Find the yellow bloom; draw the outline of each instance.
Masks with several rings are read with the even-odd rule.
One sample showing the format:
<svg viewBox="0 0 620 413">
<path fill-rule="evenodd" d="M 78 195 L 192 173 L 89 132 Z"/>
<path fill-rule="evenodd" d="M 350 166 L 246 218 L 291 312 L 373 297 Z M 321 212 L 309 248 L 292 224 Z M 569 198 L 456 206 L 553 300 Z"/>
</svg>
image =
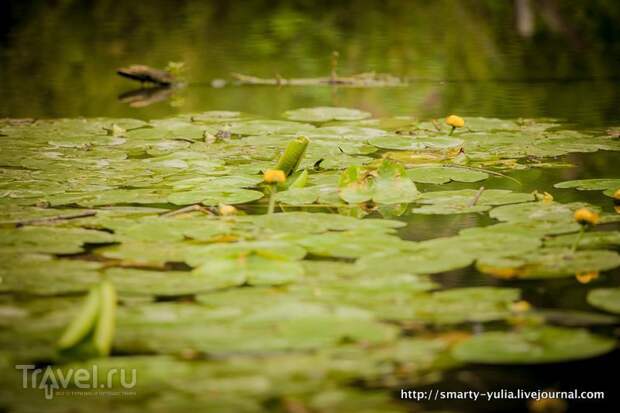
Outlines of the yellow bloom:
<svg viewBox="0 0 620 413">
<path fill-rule="evenodd" d="M 613 199 L 616 201 L 620 201 L 620 188 L 618 189 L 614 192 Z"/>
<path fill-rule="evenodd" d="M 580 208 L 574 212 L 574 217 L 575 221 L 582 225 L 596 225 L 599 220 L 599 215 L 595 212 L 587 208 Z"/>
<path fill-rule="evenodd" d="M 524 300 L 522 300 L 516 302 L 512 304 L 512 311 L 519 313 L 521 313 L 529 311 L 531 307 L 530 303 Z"/>
<path fill-rule="evenodd" d="M 274 170 L 266 170 L 264 173 L 264 182 L 269 183 L 281 183 L 285 182 L 286 178 L 286 177 L 285 173 L 281 170 L 276 169 Z"/>
<path fill-rule="evenodd" d="M 225 204 L 220 204 L 218 208 L 218 211 L 221 216 L 228 216 L 237 214 L 237 210 L 234 206 Z"/>
<path fill-rule="evenodd" d="M 599 272 L 597 271 L 590 271 L 588 272 L 581 272 L 576 274 L 575 276 L 578 282 L 582 284 L 586 284 L 598 278 L 599 276 Z"/>
<path fill-rule="evenodd" d="M 458 128 L 463 127 L 465 123 L 463 118 L 460 117 L 456 115 L 451 115 L 446 118 L 446 123 L 454 128 Z"/>
</svg>

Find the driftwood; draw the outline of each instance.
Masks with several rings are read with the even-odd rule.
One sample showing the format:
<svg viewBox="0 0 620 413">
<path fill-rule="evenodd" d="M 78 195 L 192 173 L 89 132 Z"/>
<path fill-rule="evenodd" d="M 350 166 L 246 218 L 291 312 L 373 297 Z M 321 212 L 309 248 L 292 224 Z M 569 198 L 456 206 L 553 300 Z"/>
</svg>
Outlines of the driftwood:
<svg viewBox="0 0 620 413">
<path fill-rule="evenodd" d="M 328 85 L 340 85 L 349 86 L 370 87 L 374 86 L 378 87 L 387 86 L 405 86 L 406 82 L 397 77 L 387 74 L 378 74 L 371 72 L 369 73 L 362 73 L 344 77 L 340 76 L 336 76 L 312 78 L 297 78 L 285 79 L 278 75 L 274 78 L 263 78 L 237 73 L 232 73 L 231 76 L 241 84 L 252 85 L 290 86 Z"/>
<path fill-rule="evenodd" d="M 117 73 L 121 76 L 144 83 L 145 82 L 152 83 L 164 86 L 171 86 L 175 81 L 175 77 L 170 73 L 166 71 L 157 69 L 144 65 L 133 65 L 126 67 L 117 69 Z"/>
</svg>

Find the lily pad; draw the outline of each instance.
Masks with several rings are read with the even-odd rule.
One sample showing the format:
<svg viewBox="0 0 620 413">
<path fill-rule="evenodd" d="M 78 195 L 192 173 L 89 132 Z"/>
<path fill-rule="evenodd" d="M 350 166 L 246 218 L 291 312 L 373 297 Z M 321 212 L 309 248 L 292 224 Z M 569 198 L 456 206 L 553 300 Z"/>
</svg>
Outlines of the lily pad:
<svg viewBox="0 0 620 413">
<path fill-rule="evenodd" d="M 477 266 L 480 271 L 501 277 L 529 279 L 539 279 L 572 276 L 576 274 L 609 270 L 620 266 L 620 255 L 614 251 L 602 250 L 587 250 L 574 252 L 569 249 L 544 248 L 529 254 L 519 256 L 507 255 L 503 257 L 483 257 L 478 260 Z"/>
<path fill-rule="evenodd" d="M 526 202 L 534 200 L 533 194 L 520 193 L 516 193 L 506 190 L 491 189 L 480 192 L 472 189 L 462 189 L 464 190 L 426 192 L 415 201 L 426 206 L 411 209 L 411 213 L 424 214 L 451 214 L 481 212 L 488 211 L 493 205 L 500 205 Z"/>
<path fill-rule="evenodd" d="M 425 167 L 416 167 L 408 170 L 407 175 L 415 182 L 434 184 L 443 184 L 451 181 L 466 182 L 477 182 L 487 179 L 489 175 L 484 172 L 462 168 L 429 166 Z"/>
<path fill-rule="evenodd" d="M 296 121 L 309 122 L 326 122 L 334 120 L 343 121 L 364 119 L 370 117 L 370 113 L 365 112 L 355 109 L 336 107 L 315 107 L 311 108 L 304 108 L 286 111 L 284 115 L 285 118 Z"/>
<path fill-rule="evenodd" d="M 340 191 L 340 198 L 349 203 L 360 203 L 370 201 L 380 204 L 387 204 L 406 203 L 411 202 L 418 197 L 418 191 L 415 185 L 406 175 L 404 168 L 400 165 L 396 163 L 384 160 L 376 171 L 367 171 L 359 167 L 351 167 L 342 173 L 339 183 Z"/>
<path fill-rule="evenodd" d="M 587 298 L 588 303 L 597 308 L 616 314 L 620 314 L 620 288 L 601 288 L 592 290 L 588 293 Z"/>
<path fill-rule="evenodd" d="M 413 151 L 423 151 L 458 152 L 464 143 L 461 139 L 445 137 L 410 137 L 398 135 L 386 135 L 368 139 L 369 143 L 382 149 Z"/>
<path fill-rule="evenodd" d="M 216 288 L 230 287 L 246 283 L 252 285 L 276 285 L 288 283 L 294 281 L 302 276 L 304 271 L 302 266 L 298 262 L 292 261 L 266 258 L 259 255 L 248 255 L 235 258 L 219 258 L 211 259 L 206 263 L 192 271 L 192 274 L 203 277 L 208 284 Z"/>
<path fill-rule="evenodd" d="M 611 193 L 615 192 L 615 190 L 620 189 L 620 179 L 584 179 L 580 180 L 574 180 L 561 182 L 554 185 L 555 188 L 574 188 L 578 190 L 599 190 L 608 191 Z"/>
<path fill-rule="evenodd" d="M 615 346 L 615 341 L 608 338 L 590 333 L 586 330 L 555 327 L 533 327 L 511 332 L 491 332 L 483 333 L 459 344 L 454 348 L 452 353 L 459 361 L 489 364 L 528 364 L 551 363 L 589 358 L 604 354 L 612 350 Z"/>
</svg>

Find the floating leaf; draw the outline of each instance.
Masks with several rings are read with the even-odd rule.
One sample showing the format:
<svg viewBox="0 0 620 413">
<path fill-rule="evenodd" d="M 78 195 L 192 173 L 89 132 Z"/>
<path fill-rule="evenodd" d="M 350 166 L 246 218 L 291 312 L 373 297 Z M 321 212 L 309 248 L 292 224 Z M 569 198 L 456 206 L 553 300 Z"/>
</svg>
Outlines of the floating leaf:
<svg viewBox="0 0 620 413">
<path fill-rule="evenodd" d="M 520 193 L 516 193 L 506 190 L 491 189 L 480 192 L 472 189 L 464 189 L 462 190 L 427 192 L 421 195 L 416 201 L 418 203 L 428 205 L 412 209 L 411 212 L 421 214 L 449 214 L 481 212 L 491 209 L 491 206 L 526 202 L 531 201 L 535 198 L 532 194 Z"/>
<path fill-rule="evenodd" d="M 555 188 L 575 188 L 579 190 L 601 190 L 613 192 L 618 189 L 620 189 L 620 179 L 584 179 L 580 180 L 574 180 L 561 182 L 554 185 Z"/>
<path fill-rule="evenodd" d="M 545 241 L 545 246 L 550 247 L 572 247 L 579 237 L 578 249 L 597 249 L 620 245 L 620 232 L 616 231 L 598 231 L 596 232 L 587 232 L 580 236 L 576 234 L 563 235 L 552 238 Z"/>
<path fill-rule="evenodd" d="M 386 135 L 369 139 L 368 142 L 373 145 L 383 149 L 411 151 L 419 151 L 430 152 L 434 151 L 445 152 L 458 152 L 463 144 L 463 140 L 455 138 L 443 137 L 410 137 L 398 135 Z"/>
<path fill-rule="evenodd" d="M 368 171 L 358 167 L 351 167 L 342 173 L 339 183 L 340 191 L 340 198 L 349 203 L 359 203 L 366 202 L 371 200 L 379 204 L 387 204 L 406 203 L 411 202 L 418 197 L 418 192 L 415 185 L 406 175 L 404 168 L 400 165 L 396 163 L 384 160 L 376 171 Z"/>
<path fill-rule="evenodd" d="M 568 249 L 545 248 L 535 252 L 521 256 L 507 254 L 503 257 L 483 257 L 478 260 L 477 266 L 480 271 L 501 277 L 531 279 L 539 279 L 572 276 L 576 274 L 608 270 L 620 266 L 620 255 L 614 251 L 596 250 L 572 251 Z"/>
<path fill-rule="evenodd" d="M 304 108 L 286 111 L 283 116 L 290 120 L 306 122 L 326 122 L 336 120 L 343 121 L 364 119 L 372 116 L 368 113 L 355 109 L 336 107 L 315 107 L 311 108 Z"/>
<path fill-rule="evenodd" d="M 416 167 L 408 170 L 407 174 L 413 181 L 422 183 L 437 184 L 443 184 L 451 181 L 466 182 L 475 182 L 487 179 L 489 175 L 486 173 L 479 171 L 462 168 L 448 167 L 440 167 L 431 166 L 427 167 Z"/>
<path fill-rule="evenodd" d="M 487 332 L 473 337 L 457 345 L 452 352 L 453 356 L 462 361 L 489 364 L 527 364 L 550 363 L 589 358 L 604 354 L 612 350 L 615 346 L 615 340 L 592 334 L 585 330 L 554 327 L 536 327 L 534 328 L 526 328 L 512 332 Z"/>
<path fill-rule="evenodd" d="M 597 308 L 613 313 L 620 314 L 620 288 L 601 288 L 592 290 L 588 293 L 587 298 L 588 303 Z"/>
</svg>

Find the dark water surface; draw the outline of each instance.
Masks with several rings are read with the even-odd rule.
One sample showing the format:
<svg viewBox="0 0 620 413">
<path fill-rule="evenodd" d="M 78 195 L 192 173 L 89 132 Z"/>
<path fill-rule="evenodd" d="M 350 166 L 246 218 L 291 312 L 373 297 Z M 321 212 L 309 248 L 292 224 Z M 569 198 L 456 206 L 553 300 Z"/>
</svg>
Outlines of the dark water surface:
<svg viewBox="0 0 620 413">
<path fill-rule="evenodd" d="M 266 1 L 155 1 L 145 8 L 127 1 L 75 1 L 7 2 L 1 18 L 0 41 L 0 116 L 19 117 L 119 116 L 150 118 L 215 109 L 239 110 L 273 117 L 292 107 L 331 105 L 358 107 L 377 115 L 406 114 L 423 118 L 444 116 L 448 112 L 491 117 L 556 117 L 587 125 L 603 125 L 620 120 L 620 90 L 618 86 L 620 71 L 620 6 L 614 1 L 572 2 L 542 2 L 531 6 L 533 31 L 518 29 L 514 2 L 478 1 Z M 383 72 L 411 80 L 408 87 L 360 89 L 323 87 L 284 88 L 236 86 L 230 83 L 220 89 L 210 86 L 214 79 L 230 80 L 231 71 L 259 76 L 308 77 L 328 75 L 332 50 L 340 53 L 338 72 L 343 75 L 370 71 Z M 132 108 L 116 98 L 140 85 L 114 75 L 115 68 L 138 63 L 164 68 L 169 61 L 186 62 L 188 87 L 174 91 L 169 99 L 143 108 Z"/>
</svg>

